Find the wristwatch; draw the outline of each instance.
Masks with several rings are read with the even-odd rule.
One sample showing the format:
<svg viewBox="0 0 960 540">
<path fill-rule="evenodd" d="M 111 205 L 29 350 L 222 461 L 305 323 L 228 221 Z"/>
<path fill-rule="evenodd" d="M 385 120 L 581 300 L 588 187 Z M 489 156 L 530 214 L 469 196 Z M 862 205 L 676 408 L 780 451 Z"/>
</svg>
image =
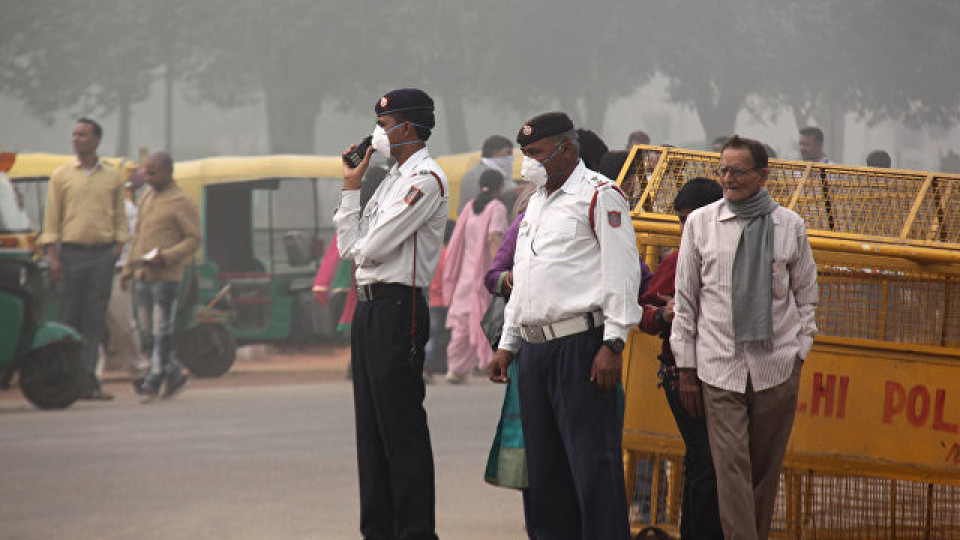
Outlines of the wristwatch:
<svg viewBox="0 0 960 540">
<path fill-rule="evenodd" d="M 623 339 L 616 338 L 605 340 L 601 343 L 616 354 L 621 354 L 623 350 L 625 344 Z"/>
</svg>

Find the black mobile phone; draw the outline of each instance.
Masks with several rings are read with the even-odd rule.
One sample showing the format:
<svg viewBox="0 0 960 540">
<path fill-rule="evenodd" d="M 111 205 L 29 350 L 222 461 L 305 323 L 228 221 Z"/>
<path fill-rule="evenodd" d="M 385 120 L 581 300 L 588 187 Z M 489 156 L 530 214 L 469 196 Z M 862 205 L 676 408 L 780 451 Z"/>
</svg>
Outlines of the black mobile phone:
<svg viewBox="0 0 960 540">
<path fill-rule="evenodd" d="M 343 162 L 352 168 L 358 167 L 365 157 L 367 150 L 370 146 L 372 141 L 372 136 L 367 135 L 354 149 L 349 151 L 342 156 Z"/>
</svg>

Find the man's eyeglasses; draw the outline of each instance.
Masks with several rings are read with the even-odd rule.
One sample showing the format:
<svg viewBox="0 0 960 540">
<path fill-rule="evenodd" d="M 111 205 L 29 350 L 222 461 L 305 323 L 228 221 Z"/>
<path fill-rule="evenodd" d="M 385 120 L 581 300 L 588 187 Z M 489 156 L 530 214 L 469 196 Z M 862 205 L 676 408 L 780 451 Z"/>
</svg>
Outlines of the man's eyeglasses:
<svg viewBox="0 0 960 540">
<path fill-rule="evenodd" d="M 718 167 L 714 170 L 718 177 L 723 178 L 729 173 L 732 177 L 737 178 L 742 176 L 750 172 L 758 169 L 758 167 L 754 167 L 746 169 L 739 168 L 733 167 Z"/>
</svg>

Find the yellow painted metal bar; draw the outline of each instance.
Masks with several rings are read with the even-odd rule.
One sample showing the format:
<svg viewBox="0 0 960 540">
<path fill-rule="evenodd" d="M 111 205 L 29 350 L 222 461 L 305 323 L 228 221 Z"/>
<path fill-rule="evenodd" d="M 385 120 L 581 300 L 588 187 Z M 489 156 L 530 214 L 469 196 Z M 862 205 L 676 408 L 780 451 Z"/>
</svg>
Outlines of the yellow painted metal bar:
<svg viewBox="0 0 960 540">
<path fill-rule="evenodd" d="M 907 238 L 919 211 L 925 199 L 927 193 L 934 180 L 934 174 L 932 173 L 927 175 L 917 194 L 910 211 L 906 219 L 900 234 L 900 239 L 907 239 Z"/>
<path fill-rule="evenodd" d="M 948 211 L 947 203 L 954 189 L 954 183 L 948 182 L 944 182 L 945 186 L 942 194 L 938 189 L 937 194 L 937 206 L 939 211 L 937 215 L 938 218 L 927 235 L 927 241 L 934 241 L 943 228 L 944 217 Z"/>
<path fill-rule="evenodd" d="M 815 252 L 819 250 L 864 254 L 905 259 L 923 264 L 960 264 L 960 250 L 927 247 L 879 242 L 858 241 L 853 239 L 846 239 L 823 237 L 816 233 L 812 232 L 808 235 L 810 243 Z M 648 222 L 642 221 L 635 225 L 635 230 L 641 233 L 651 233 L 666 236 L 671 235 L 676 236 L 677 226 L 671 223 L 661 222 Z"/>
<path fill-rule="evenodd" d="M 810 164 L 808 164 L 805 169 L 804 173 L 798 182 L 791 199 L 787 207 L 792 210 L 796 208 L 797 203 L 799 200 L 807 180 L 809 176 Z"/>
</svg>

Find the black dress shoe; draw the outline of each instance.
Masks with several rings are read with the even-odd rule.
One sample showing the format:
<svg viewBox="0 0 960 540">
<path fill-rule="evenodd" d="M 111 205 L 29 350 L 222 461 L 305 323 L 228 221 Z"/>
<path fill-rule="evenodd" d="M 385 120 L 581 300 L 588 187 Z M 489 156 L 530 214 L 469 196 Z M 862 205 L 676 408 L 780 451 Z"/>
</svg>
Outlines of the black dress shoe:
<svg viewBox="0 0 960 540">
<path fill-rule="evenodd" d="M 110 394 L 103 392 L 103 390 L 99 388 L 88 392 L 81 396 L 80 399 L 86 400 L 107 401 L 113 400 L 114 396 Z"/>
</svg>

